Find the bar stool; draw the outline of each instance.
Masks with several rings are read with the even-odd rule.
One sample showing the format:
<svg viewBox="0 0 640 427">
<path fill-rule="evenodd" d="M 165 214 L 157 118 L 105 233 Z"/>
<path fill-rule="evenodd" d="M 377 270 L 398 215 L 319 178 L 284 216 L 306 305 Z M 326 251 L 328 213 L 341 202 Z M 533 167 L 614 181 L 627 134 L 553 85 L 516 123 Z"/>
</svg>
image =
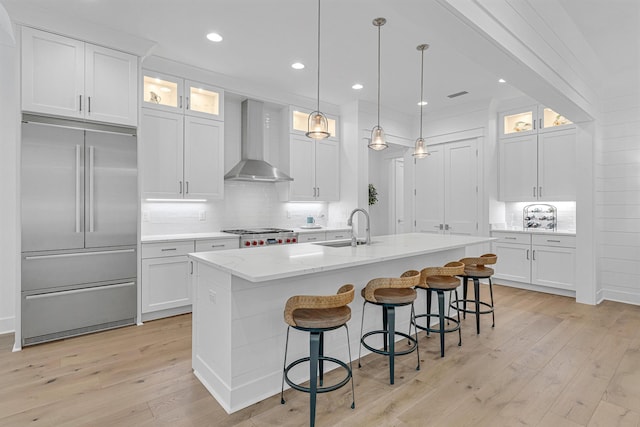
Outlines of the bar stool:
<svg viewBox="0 0 640 427">
<path fill-rule="evenodd" d="M 426 290 L 426 314 L 419 314 L 414 316 L 414 327 L 427 331 L 427 337 L 432 331 L 440 334 L 441 357 L 444 357 L 445 339 L 445 333 L 459 331 L 459 341 L 458 345 L 461 346 L 460 315 L 460 310 L 456 305 L 457 316 L 457 320 L 453 318 L 449 315 L 445 316 L 445 308 L 444 293 L 448 291 L 449 293 L 455 292 L 457 302 L 458 298 L 457 288 L 460 286 L 460 279 L 455 276 L 464 274 L 465 264 L 456 261 L 448 263 L 443 267 L 428 267 L 421 270 L 420 283 L 415 287 Z M 436 292 L 438 299 L 438 314 L 432 314 L 431 310 L 432 292 Z M 430 328 L 430 321 L 433 316 L 439 318 L 439 328 Z M 417 324 L 417 318 L 426 317 L 426 327 Z M 445 325 L 445 320 L 450 321 L 454 323 L 454 327 L 448 328 Z"/>
<path fill-rule="evenodd" d="M 463 258 L 459 261 L 465 264 L 464 274 L 459 275 L 463 280 L 463 299 L 454 301 L 450 303 L 450 308 L 455 303 L 463 302 L 463 306 L 462 311 L 465 319 L 467 313 L 475 313 L 477 334 L 480 334 L 480 315 L 492 313 L 492 327 L 495 327 L 494 303 L 491 277 L 494 273 L 493 269 L 485 266 L 497 263 L 497 256 L 494 254 L 485 254 L 478 257 Z M 490 294 L 490 304 L 480 300 L 480 279 L 488 279 Z M 474 284 L 474 299 L 467 299 L 468 279 L 472 279 Z M 475 305 L 475 310 L 467 310 L 467 303 L 471 303 Z M 480 306 L 489 307 L 485 310 L 481 310 Z"/>
<path fill-rule="evenodd" d="M 316 393 L 324 393 L 339 389 L 351 380 L 352 390 L 352 402 L 351 409 L 355 408 L 355 401 L 349 336 L 347 324 L 351 317 L 351 311 L 347 304 L 352 303 L 354 296 L 354 287 L 351 283 L 341 287 L 336 295 L 324 296 L 293 296 L 287 300 L 284 312 L 284 319 L 288 325 L 285 349 L 281 397 L 281 404 L 285 404 L 284 395 L 284 381 L 295 390 L 310 393 L 310 426 L 315 426 L 316 402 Z M 349 365 L 338 359 L 324 355 L 324 333 L 344 326 L 346 330 L 349 356 Z M 309 357 L 300 358 L 287 365 L 286 361 L 289 337 L 289 332 L 291 328 L 302 331 L 309 332 Z M 346 377 L 336 384 L 329 386 L 323 386 L 324 378 L 324 361 L 328 361 L 336 364 L 346 370 Z M 301 386 L 291 381 L 288 374 L 293 367 L 309 361 L 309 367 L 310 387 Z M 320 386 L 318 386 L 318 369 L 319 371 L 319 380 Z"/>
<path fill-rule="evenodd" d="M 414 288 L 420 281 L 420 273 L 414 269 L 406 272 L 399 278 L 378 278 L 370 280 L 360 293 L 364 299 L 361 328 L 358 366 L 361 367 L 360 359 L 362 346 L 375 353 L 385 355 L 389 357 L 390 384 L 394 384 L 394 356 L 408 354 L 416 350 L 418 359 L 418 364 L 416 370 L 420 370 L 420 359 L 417 339 L 411 336 L 411 322 L 408 334 L 396 331 L 395 324 L 395 307 L 411 305 L 411 321 L 415 324 L 414 317 L 415 313 L 413 304 L 416 298 L 417 294 Z M 364 310 L 367 303 L 374 304 L 382 307 L 383 323 L 383 329 L 371 331 L 363 335 Z M 366 337 L 383 333 L 384 346 L 382 350 L 374 348 L 366 343 Z M 396 352 L 395 340 L 396 334 L 408 339 L 410 348 Z"/>
</svg>

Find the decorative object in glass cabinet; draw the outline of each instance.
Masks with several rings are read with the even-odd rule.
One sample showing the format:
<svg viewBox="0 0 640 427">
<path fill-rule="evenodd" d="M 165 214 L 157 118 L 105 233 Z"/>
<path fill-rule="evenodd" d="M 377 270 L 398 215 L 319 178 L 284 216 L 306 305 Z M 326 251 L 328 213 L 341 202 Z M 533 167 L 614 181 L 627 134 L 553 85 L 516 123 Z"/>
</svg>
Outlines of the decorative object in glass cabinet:
<svg viewBox="0 0 640 427">
<path fill-rule="evenodd" d="M 163 105 L 171 107 L 178 108 L 178 84 L 175 82 L 168 81 L 153 77 L 148 76 L 144 76 L 143 88 L 144 92 L 143 96 L 143 100 L 150 103 Z"/>
<path fill-rule="evenodd" d="M 549 108 L 544 108 L 543 113 L 543 128 L 547 128 L 565 125 L 574 123 L 569 120 L 563 116 L 557 113 L 553 110 Z"/>
<path fill-rule="evenodd" d="M 533 129 L 533 112 L 528 110 L 527 112 L 504 116 L 504 133 L 506 134 L 530 131 Z"/>
<path fill-rule="evenodd" d="M 557 227 L 557 210 L 555 206 L 547 204 L 531 204 L 533 205 L 528 205 L 523 208 L 523 227 L 525 230 L 530 229 L 535 229 L 556 231 Z"/>
</svg>

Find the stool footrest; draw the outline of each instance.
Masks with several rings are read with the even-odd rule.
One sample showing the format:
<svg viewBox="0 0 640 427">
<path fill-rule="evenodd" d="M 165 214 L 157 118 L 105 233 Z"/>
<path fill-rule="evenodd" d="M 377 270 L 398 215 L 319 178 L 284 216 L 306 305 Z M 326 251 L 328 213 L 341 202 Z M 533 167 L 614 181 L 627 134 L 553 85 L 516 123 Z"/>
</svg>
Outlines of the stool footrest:
<svg viewBox="0 0 640 427">
<path fill-rule="evenodd" d="M 367 333 L 362 336 L 361 341 L 362 345 L 370 351 L 375 353 L 390 356 L 391 352 L 374 348 L 367 344 L 365 340 L 368 336 L 379 334 L 389 334 L 389 332 L 385 330 L 375 330 Z M 404 355 L 408 354 L 412 352 L 416 349 L 417 345 L 417 340 L 413 337 L 405 333 L 396 331 L 395 330 L 394 334 L 405 338 L 409 340 L 410 344 L 410 348 L 403 350 L 396 350 L 393 355 Z"/>
<path fill-rule="evenodd" d="M 346 370 L 346 377 L 335 385 L 320 387 L 315 388 L 317 393 L 324 393 L 336 390 L 342 387 L 348 383 L 352 376 L 352 370 L 346 363 L 336 358 L 325 356 L 319 356 L 318 360 L 333 362 Z M 284 378 L 287 384 L 292 388 L 296 390 L 308 393 L 311 393 L 310 387 L 305 387 L 297 384 L 290 380 L 288 374 L 292 368 L 302 363 L 309 362 L 311 357 L 304 357 L 291 362 L 285 369 L 284 374 Z"/>
<path fill-rule="evenodd" d="M 462 303 L 466 303 L 475 306 L 477 300 L 469 299 L 461 299 L 455 300 L 450 302 L 450 307 L 455 309 L 457 308 L 455 304 L 460 304 L 459 310 L 466 313 L 475 314 L 476 312 L 474 309 L 466 309 L 462 308 Z M 479 304 L 489 308 L 488 310 L 484 310 L 478 311 L 479 314 L 488 314 L 494 312 L 494 308 L 488 303 L 480 301 Z"/>
<path fill-rule="evenodd" d="M 418 325 L 417 321 L 411 323 L 417 328 L 429 332 L 436 332 L 434 333 L 446 332 L 444 333 L 454 332 L 460 329 L 460 324 L 458 320 L 452 317 L 447 316 L 443 316 L 442 319 L 447 320 L 454 323 L 454 326 L 451 328 L 446 328 L 442 329 L 442 325 L 439 329 Z M 440 316 L 437 314 L 418 314 L 420 315 L 415 315 L 415 319 L 426 317 L 431 317 L 440 320 Z"/>
</svg>

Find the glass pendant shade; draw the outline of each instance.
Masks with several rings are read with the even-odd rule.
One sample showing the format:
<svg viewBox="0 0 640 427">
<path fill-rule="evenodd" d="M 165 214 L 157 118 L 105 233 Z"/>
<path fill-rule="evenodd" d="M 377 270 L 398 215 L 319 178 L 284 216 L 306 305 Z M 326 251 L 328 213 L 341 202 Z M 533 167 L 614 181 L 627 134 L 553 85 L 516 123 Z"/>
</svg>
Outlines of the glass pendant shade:
<svg viewBox="0 0 640 427">
<path fill-rule="evenodd" d="M 424 139 L 421 137 L 416 140 L 415 145 L 414 152 L 412 156 L 419 159 L 424 158 L 430 155 L 426 146 Z"/>
<path fill-rule="evenodd" d="M 370 143 L 369 143 L 368 147 L 372 149 L 377 151 L 385 149 L 388 147 L 385 136 L 384 130 L 379 126 L 375 126 L 372 130 Z"/>
<path fill-rule="evenodd" d="M 308 131 L 305 135 L 310 138 L 315 139 L 323 139 L 328 137 L 331 135 L 328 131 L 328 123 L 327 119 L 324 114 L 319 111 L 315 111 L 310 113 L 308 119 Z"/>
</svg>

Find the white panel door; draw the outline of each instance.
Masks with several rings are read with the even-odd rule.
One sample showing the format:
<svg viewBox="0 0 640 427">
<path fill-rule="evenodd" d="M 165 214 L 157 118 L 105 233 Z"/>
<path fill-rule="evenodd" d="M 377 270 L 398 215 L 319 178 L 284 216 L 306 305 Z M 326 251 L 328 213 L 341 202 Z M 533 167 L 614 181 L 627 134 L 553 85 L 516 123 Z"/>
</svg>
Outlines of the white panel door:
<svg viewBox="0 0 640 427">
<path fill-rule="evenodd" d="M 500 200 L 505 201 L 537 201 L 537 134 L 528 135 L 499 140 L 499 165 Z"/>
<path fill-rule="evenodd" d="M 415 193 L 415 231 L 419 232 L 436 233 L 442 233 L 445 218 L 444 205 L 445 180 L 444 165 L 445 150 L 443 145 L 428 147 L 431 155 L 422 159 L 415 159 L 414 177 Z"/>
<path fill-rule="evenodd" d="M 137 73 L 138 69 L 137 58 L 133 55 L 97 46 L 86 44 L 85 49 L 86 66 L 85 71 L 85 94 L 87 99 L 85 114 L 86 118 L 98 121 L 128 125 L 137 127 L 137 110 L 138 84 Z"/>
<path fill-rule="evenodd" d="M 141 156 L 140 160 L 142 177 L 142 192 L 145 197 L 158 198 L 181 198 L 184 190 L 183 175 L 183 115 L 155 110 L 142 108 L 140 135 Z"/>
<path fill-rule="evenodd" d="M 302 136 L 302 137 L 291 135 L 290 140 L 290 176 L 295 180 L 290 183 L 290 201 L 315 201 L 315 140 Z"/>
<path fill-rule="evenodd" d="M 23 26 L 22 31 L 22 110 L 26 111 L 77 118 L 83 118 L 85 106 L 82 99 L 84 88 L 84 43 L 79 41 L 29 28 Z"/>
<path fill-rule="evenodd" d="M 538 199 L 551 201 L 564 200 L 576 200 L 576 133 L 575 129 L 567 129 L 553 132 L 549 132 L 538 135 Z"/>
<path fill-rule="evenodd" d="M 224 123 L 218 121 L 184 116 L 184 136 L 185 140 L 184 151 L 184 198 L 222 199 L 224 194 Z"/>
<path fill-rule="evenodd" d="M 395 234 L 401 234 L 406 232 L 405 225 L 404 202 L 405 204 L 404 195 L 405 191 L 404 176 L 404 159 L 394 159 L 393 164 L 394 175 L 395 177 L 394 183 L 395 187 L 394 194 L 395 195 L 394 206 Z"/>
<path fill-rule="evenodd" d="M 445 231 L 451 234 L 472 235 L 477 232 L 477 208 L 478 204 L 477 181 L 477 162 L 476 139 L 471 139 L 445 145 L 444 171 L 445 175 L 444 207 L 445 213 Z"/>
<path fill-rule="evenodd" d="M 532 250 L 531 273 L 531 284 L 574 290 L 575 288 L 575 249 L 571 248 L 544 246 L 539 246 L 533 245 Z"/>
<path fill-rule="evenodd" d="M 316 200 L 323 201 L 339 201 L 339 182 L 340 176 L 339 169 L 339 145 L 336 141 L 326 140 L 320 140 L 315 142 L 315 162 Z"/>
<path fill-rule="evenodd" d="M 531 263 L 530 259 L 531 253 L 530 245 L 526 245 L 503 243 L 493 243 L 493 252 L 498 256 L 498 263 L 495 267 L 495 277 L 497 278 L 527 283 L 531 283 Z"/>
<path fill-rule="evenodd" d="M 143 313 L 190 305 L 191 299 L 190 262 L 186 256 L 176 256 L 172 257 L 143 259 L 141 275 L 142 277 L 141 287 L 142 301 L 141 305 Z"/>
</svg>

